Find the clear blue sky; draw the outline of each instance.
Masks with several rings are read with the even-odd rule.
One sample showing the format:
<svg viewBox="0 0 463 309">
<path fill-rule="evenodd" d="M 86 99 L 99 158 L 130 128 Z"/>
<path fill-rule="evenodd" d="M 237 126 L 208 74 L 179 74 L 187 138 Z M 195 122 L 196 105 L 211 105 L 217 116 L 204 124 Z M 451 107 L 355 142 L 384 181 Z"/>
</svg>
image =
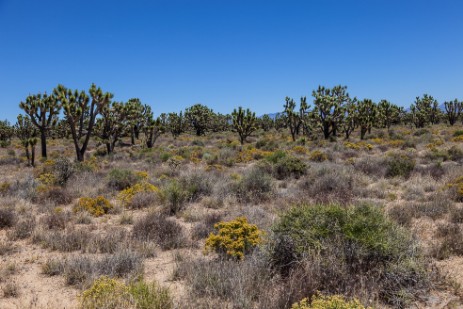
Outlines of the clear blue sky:
<svg viewBox="0 0 463 309">
<path fill-rule="evenodd" d="M 259 114 L 281 111 L 285 96 L 291 96 L 298 100 L 301 95 L 308 95 L 320 84 L 328 86 L 346 84 L 351 95 L 376 100 L 384 98 L 407 108 L 417 95 L 429 93 L 440 101 L 463 97 L 463 1 L 391 0 L 318 0 L 292 1 L 216 0 L 212 1 L 190 0 L 140 1 L 0 0 L 0 118 L 14 120 L 19 112 L 18 103 L 30 93 L 50 91 L 60 82 L 70 88 L 87 89 L 93 81 L 105 90 L 114 93 L 116 100 L 124 101 L 132 97 L 139 97 L 143 103 L 151 104 L 156 113 L 182 110 L 195 103 L 202 103 L 224 114 L 240 105 L 251 108 Z"/>
</svg>

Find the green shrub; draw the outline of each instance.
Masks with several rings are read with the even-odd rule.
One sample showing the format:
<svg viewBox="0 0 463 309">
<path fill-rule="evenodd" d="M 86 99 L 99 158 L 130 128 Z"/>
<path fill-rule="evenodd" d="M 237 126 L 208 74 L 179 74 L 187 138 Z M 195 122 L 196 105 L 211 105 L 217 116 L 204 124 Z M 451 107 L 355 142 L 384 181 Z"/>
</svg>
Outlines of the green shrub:
<svg viewBox="0 0 463 309">
<path fill-rule="evenodd" d="M 278 179 L 285 179 L 292 176 L 298 178 L 306 173 L 307 166 L 301 159 L 294 157 L 290 156 L 286 156 L 276 162 L 273 168 L 275 177 Z"/>
<path fill-rule="evenodd" d="M 248 202 L 259 202 L 268 198 L 271 192 L 273 191 L 272 178 L 269 174 L 260 168 L 254 167 L 242 177 L 239 181 L 237 185 L 237 190 L 238 198 L 243 201 Z"/>
<path fill-rule="evenodd" d="M 131 170 L 121 169 L 115 168 L 110 171 L 107 177 L 108 179 L 108 186 L 113 189 L 118 190 L 118 191 L 126 189 L 134 185 L 139 181 L 141 180 L 141 177 L 132 171 Z"/>
<path fill-rule="evenodd" d="M 448 151 L 448 155 L 451 160 L 454 161 L 460 161 L 462 158 L 463 160 L 463 151 L 460 147 L 456 146 L 452 146 Z"/>
<path fill-rule="evenodd" d="M 455 137 L 462 136 L 463 134 L 463 130 L 457 130 L 453 133 L 453 137 Z"/>
<path fill-rule="evenodd" d="M 413 170 L 415 166 L 415 160 L 409 156 L 402 154 L 392 154 L 387 160 L 387 166 L 386 177 L 401 177 L 408 178 Z"/>
<path fill-rule="evenodd" d="M 155 282 L 149 283 L 142 281 L 138 281 L 128 286 L 128 291 L 136 305 L 136 309 L 170 309 L 174 307 L 172 299 L 168 288 L 161 287 L 160 285 Z"/>
<path fill-rule="evenodd" d="M 188 193 L 178 181 L 173 180 L 162 190 L 161 195 L 168 209 L 169 214 L 173 215 L 177 214 L 184 209 L 187 199 Z"/>
<path fill-rule="evenodd" d="M 313 281 L 304 284 L 309 294 L 317 290 L 327 293 L 336 293 L 340 290 L 352 294 L 368 284 L 370 293 L 374 289 L 381 300 L 394 305 L 403 306 L 405 302 L 428 287 L 429 279 L 426 268 L 426 264 L 420 255 L 412 238 L 405 230 L 387 218 L 381 208 L 371 205 L 363 204 L 358 206 L 318 205 L 313 206 L 303 205 L 293 208 L 283 215 L 280 220 L 273 228 L 274 238 L 270 246 L 272 264 L 284 275 L 295 273 L 294 269 L 302 268 L 301 273 Z"/>
</svg>

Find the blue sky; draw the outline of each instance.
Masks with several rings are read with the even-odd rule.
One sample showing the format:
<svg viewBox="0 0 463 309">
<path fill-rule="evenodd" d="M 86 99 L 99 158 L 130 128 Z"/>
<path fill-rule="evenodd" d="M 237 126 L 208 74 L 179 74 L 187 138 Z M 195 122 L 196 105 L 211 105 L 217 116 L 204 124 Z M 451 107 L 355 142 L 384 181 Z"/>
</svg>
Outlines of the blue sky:
<svg viewBox="0 0 463 309">
<path fill-rule="evenodd" d="M 385 98 L 397 104 L 408 107 L 418 95 L 429 93 L 440 101 L 463 97 L 463 1 L 389 0 L 320 0 L 290 1 L 218 0 L 212 1 L 190 0 L 140 1 L 96 0 L 92 1 L 0 0 L 0 118 L 14 121 L 19 111 L 18 104 L 31 93 L 50 92 L 59 82 L 73 89 L 87 89 L 92 82 L 113 93 L 116 100 L 123 101 L 136 97 L 151 105 L 156 113 L 182 110 L 195 103 L 202 103 L 219 112 L 228 113 L 238 106 L 249 107 L 259 114 L 281 111 L 285 96 L 295 97 L 308 96 L 319 85 L 333 86 L 339 84 L 347 85 L 351 96 L 376 100 Z"/>
</svg>

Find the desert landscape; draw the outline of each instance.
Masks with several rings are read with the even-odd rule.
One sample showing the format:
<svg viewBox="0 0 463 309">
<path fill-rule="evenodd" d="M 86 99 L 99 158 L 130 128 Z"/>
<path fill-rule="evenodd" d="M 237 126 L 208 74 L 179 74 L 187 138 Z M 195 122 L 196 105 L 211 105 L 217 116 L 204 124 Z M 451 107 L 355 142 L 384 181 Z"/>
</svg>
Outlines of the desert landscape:
<svg viewBox="0 0 463 309">
<path fill-rule="evenodd" d="M 112 94 L 92 85 L 88 91 L 72 90 L 60 85 L 47 93 L 27 96 L 21 104 L 22 113 L 15 124 L 3 120 L 0 127 L 0 263 L 0 308 L 386 308 L 461 308 L 463 276 L 463 148 L 462 103 L 457 100 L 439 103 L 430 95 L 419 96 L 408 110 L 386 101 L 359 100 L 349 95 L 345 86 L 319 87 L 298 102 L 287 97 L 278 113 L 258 117 L 252 111 L 237 107 L 226 116 L 198 103 L 180 112 L 154 116 L 151 107 L 134 98 L 123 103 L 115 101 Z"/>
</svg>

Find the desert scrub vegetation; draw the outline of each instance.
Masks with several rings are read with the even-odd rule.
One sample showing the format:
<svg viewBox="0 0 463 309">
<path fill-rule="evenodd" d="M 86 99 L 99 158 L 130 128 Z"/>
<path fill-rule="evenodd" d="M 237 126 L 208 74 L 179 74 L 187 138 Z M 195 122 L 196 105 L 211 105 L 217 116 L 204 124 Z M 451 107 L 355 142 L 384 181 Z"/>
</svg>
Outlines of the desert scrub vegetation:
<svg viewBox="0 0 463 309">
<path fill-rule="evenodd" d="M 114 207 L 105 197 L 101 196 L 97 196 L 96 198 L 84 197 L 80 198 L 77 203 L 73 208 L 74 213 L 85 211 L 96 217 L 98 217 L 107 214 Z"/>
<path fill-rule="evenodd" d="M 329 205 L 300 205 L 294 207 L 281 217 L 280 221 L 273 227 L 274 239 L 271 248 L 271 262 L 277 270 L 285 276 L 297 276 L 301 266 L 306 275 L 311 278 L 304 288 L 307 294 L 312 294 L 316 291 L 354 295 L 360 284 L 369 286 L 371 295 L 376 294 L 382 301 L 397 306 L 402 306 L 420 292 L 429 287 L 430 281 L 426 261 L 419 251 L 415 242 L 409 233 L 388 219 L 380 208 L 374 205 L 364 204 L 344 207 L 334 204 Z"/>
<path fill-rule="evenodd" d="M 127 308 L 142 309 L 169 309 L 173 308 L 173 302 L 171 298 L 169 290 L 160 286 L 156 282 L 148 283 L 141 281 L 136 281 L 129 284 L 125 284 L 119 280 L 102 276 L 95 280 L 92 285 L 81 293 L 80 298 L 80 308 L 85 309 L 98 309 L 102 308 L 107 309 Z"/>
<path fill-rule="evenodd" d="M 220 222 L 215 224 L 214 228 L 218 230 L 217 234 L 211 233 L 206 240 L 205 247 L 206 252 L 213 250 L 223 257 L 240 259 L 244 259 L 245 255 L 250 253 L 256 246 L 262 243 L 262 231 L 255 225 L 248 223 L 247 218 L 243 217 L 239 217 L 229 222 Z"/>
<path fill-rule="evenodd" d="M 67 295 L 76 295 L 71 289 L 81 289 L 81 295 L 104 277 L 102 300 L 84 305 L 101 307 L 156 308 L 155 301 L 138 301 L 137 297 L 157 299 L 167 285 L 174 287 L 161 307 L 198 308 L 239 308 L 274 309 L 363 306 L 402 308 L 414 303 L 422 307 L 434 306 L 434 301 L 456 293 L 454 288 L 443 287 L 437 270 L 452 265 L 451 275 L 461 273 L 458 260 L 462 257 L 463 187 L 461 162 L 463 155 L 459 121 L 447 125 L 441 114 L 439 124 L 420 114 L 429 109 L 403 110 L 386 101 L 375 104 L 368 100 L 368 111 L 347 95 L 345 87 L 315 89 L 313 109 L 305 98 L 298 104 L 290 98 L 284 112 L 272 117 L 255 117 L 249 112 L 250 131 L 233 132 L 232 118 L 199 106 L 189 110 L 188 118 L 183 112 L 154 116 L 150 107 L 135 99 L 125 103 L 99 102 L 104 107 L 95 119 L 82 115 L 82 134 L 90 138 L 85 146 L 85 138 L 77 139 L 78 151 L 67 119 L 62 119 L 47 132 L 47 156 L 31 163 L 21 139 L 35 134 L 33 123 L 7 138 L 6 148 L 0 148 L 0 254 L 5 261 L 31 261 L 42 266 L 38 277 L 34 267 L 29 274 L 40 281 L 45 276 L 62 276 L 66 285 L 52 282 L 53 288 L 64 288 Z M 60 102 L 71 104 L 68 92 L 60 86 L 53 95 Z M 92 87 L 92 93 L 108 100 L 110 95 Z M 195 128 L 192 122 L 205 117 L 210 120 Z M 155 285 L 140 280 L 154 277 L 160 280 Z M 93 120 L 92 134 L 85 129 Z M 135 294 L 131 289 L 137 282 L 140 286 Z M 414 105 L 428 104 L 420 98 Z M 30 156 L 33 145 L 26 141 Z M 244 118 L 236 123 L 245 127 Z M 97 287 L 89 295 L 99 294 Z M 20 292 L 18 300 L 27 297 Z"/>
</svg>

